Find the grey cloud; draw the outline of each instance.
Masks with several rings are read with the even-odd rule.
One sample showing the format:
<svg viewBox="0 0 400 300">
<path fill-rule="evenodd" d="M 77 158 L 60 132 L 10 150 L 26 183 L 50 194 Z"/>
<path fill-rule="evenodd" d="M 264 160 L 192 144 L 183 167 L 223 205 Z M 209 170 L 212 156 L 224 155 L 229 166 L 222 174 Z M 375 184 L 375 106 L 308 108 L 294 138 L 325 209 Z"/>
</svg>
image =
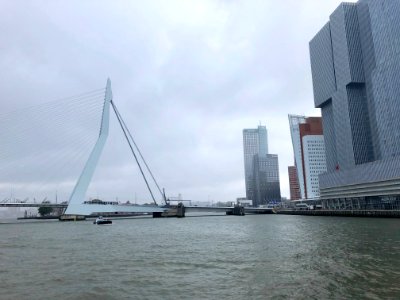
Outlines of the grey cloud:
<svg viewBox="0 0 400 300">
<path fill-rule="evenodd" d="M 1 73 L 0 90 L 1 107 L 4 112 L 102 87 L 108 75 L 112 79 L 114 100 L 135 137 L 159 181 L 172 194 L 183 193 L 184 197 L 199 200 L 215 199 L 226 201 L 244 195 L 242 129 L 256 126 L 260 120 L 269 130 L 270 152 L 279 154 L 282 195 L 289 196 L 287 166 L 293 164 L 287 113 L 318 114 L 313 105 L 308 49 L 308 42 L 328 19 L 329 15 L 340 2 L 336 0 L 322 1 L 211 1 L 10 1 L 2 3 L 0 62 Z M 148 195 L 114 118 L 109 140 L 92 185 L 90 193 L 126 197 L 136 192 L 145 200 Z"/>
</svg>

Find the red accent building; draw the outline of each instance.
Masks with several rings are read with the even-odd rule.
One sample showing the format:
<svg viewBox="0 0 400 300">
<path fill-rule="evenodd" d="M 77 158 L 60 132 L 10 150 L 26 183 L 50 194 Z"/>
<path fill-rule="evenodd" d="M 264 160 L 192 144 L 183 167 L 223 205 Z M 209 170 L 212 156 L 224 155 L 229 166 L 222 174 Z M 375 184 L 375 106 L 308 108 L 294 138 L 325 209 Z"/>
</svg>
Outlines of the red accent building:
<svg viewBox="0 0 400 300">
<path fill-rule="evenodd" d="M 296 200 L 301 199 L 300 189 L 298 180 L 297 175 L 297 171 L 295 166 L 288 166 L 289 181 L 290 187 L 290 199 L 292 200 Z"/>
<path fill-rule="evenodd" d="M 300 138 L 301 146 L 302 162 L 304 181 L 305 197 L 308 198 L 308 191 L 307 191 L 310 187 L 307 186 L 307 180 L 306 178 L 307 174 L 305 166 L 305 153 L 304 155 L 305 148 L 303 144 L 303 137 L 307 136 L 318 135 L 323 135 L 322 118 L 320 117 L 309 117 L 305 119 L 305 123 L 299 125 Z"/>
</svg>

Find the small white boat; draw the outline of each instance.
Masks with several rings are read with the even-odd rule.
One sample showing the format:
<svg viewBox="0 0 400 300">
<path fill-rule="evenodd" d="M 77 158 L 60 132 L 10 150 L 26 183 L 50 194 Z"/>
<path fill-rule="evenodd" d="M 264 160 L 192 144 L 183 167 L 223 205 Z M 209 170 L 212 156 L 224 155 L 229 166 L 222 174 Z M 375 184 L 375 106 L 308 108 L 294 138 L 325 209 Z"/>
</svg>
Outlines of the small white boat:
<svg viewBox="0 0 400 300">
<path fill-rule="evenodd" d="M 92 223 L 98 225 L 112 224 L 112 220 L 105 218 L 104 218 L 101 216 L 100 216 Z"/>
</svg>

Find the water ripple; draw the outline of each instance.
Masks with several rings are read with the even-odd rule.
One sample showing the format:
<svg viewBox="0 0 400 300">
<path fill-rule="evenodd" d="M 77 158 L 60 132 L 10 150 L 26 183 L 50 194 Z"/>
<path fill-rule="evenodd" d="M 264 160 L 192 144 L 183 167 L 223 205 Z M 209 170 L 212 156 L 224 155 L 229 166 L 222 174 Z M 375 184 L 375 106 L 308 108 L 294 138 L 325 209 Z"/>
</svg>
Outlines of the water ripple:
<svg viewBox="0 0 400 300">
<path fill-rule="evenodd" d="M 89 222 L 63 223 L 59 222 L 45 223 L 0 225 L 1 240 L 0 245 L 0 299 L 229 299 L 400 299 L 400 287 L 397 283 L 400 276 L 400 219 L 339 218 L 265 215 L 263 216 L 194 218 L 174 219 L 151 219 L 117 220 L 113 226 L 103 227 L 93 225 Z"/>
</svg>

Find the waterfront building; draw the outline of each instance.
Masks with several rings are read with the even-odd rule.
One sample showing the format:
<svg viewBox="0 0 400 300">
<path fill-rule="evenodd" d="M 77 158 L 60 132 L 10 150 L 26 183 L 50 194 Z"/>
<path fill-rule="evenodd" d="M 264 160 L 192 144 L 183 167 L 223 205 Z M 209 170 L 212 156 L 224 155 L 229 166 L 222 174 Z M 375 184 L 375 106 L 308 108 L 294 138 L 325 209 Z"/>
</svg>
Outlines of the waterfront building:
<svg viewBox="0 0 400 300">
<path fill-rule="evenodd" d="M 327 163 L 327 173 L 319 176 L 321 198 L 327 207 L 342 202 L 342 207 L 377 208 L 387 208 L 400 199 L 400 75 L 400 1 L 370 0 L 360 0 L 356 3 L 342 3 L 331 15 L 328 22 L 310 42 L 310 53 L 315 107 L 320 108 L 322 113 Z"/>
<path fill-rule="evenodd" d="M 278 155 L 274 154 L 260 155 L 256 154 L 253 159 L 253 167 L 254 189 L 254 198 L 253 205 L 256 206 L 262 205 L 266 205 L 270 202 L 280 202 L 281 200 L 279 173 Z"/>
<path fill-rule="evenodd" d="M 299 186 L 300 194 L 300 198 L 305 198 L 305 184 L 303 171 L 302 160 L 301 142 L 299 124 L 304 123 L 306 118 L 305 116 L 295 115 L 289 115 L 289 121 L 291 137 L 294 155 L 295 164 Z"/>
<path fill-rule="evenodd" d="M 246 198 L 250 200 L 254 200 L 254 189 L 253 166 L 253 159 L 256 154 L 261 156 L 265 156 L 268 152 L 267 130 L 265 126 L 260 126 L 256 129 L 243 129 L 243 142 L 244 160 L 245 180 L 246 194 Z"/>
<path fill-rule="evenodd" d="M 258 126 L 258 129 L 243 129 L 243 136 L 244 162 L 245 175 L 246 195 L 247 200 L 253 200 L 253 206 L 257 206 L 263 204 L 267 204 L 269 200 L 280 201 L 280 192 L 279 173 L 278 156 L 273 154 L 269 154 L 268 151 L 267 130 L 265 126 Z"/>
<path fill-rule="evenodd" d="M 289 181 L 290 191 L 290 200 L 296 200 L 301 199 L 300 189 L 299 186 L 299 182 L 297 176 L 297 171 L 295 166 L 288 166 Z"/>
<path fill-rule="evenodd" d="M 301 145 L 303 173 L 305 185 L 305 199 L 316 198 L 320 197 L 319 186 L 319 175 L 326 172 L 326 162 L 324 140 L 322 129 L 322 122 L 321 117 L 310 117 L 305 119 L 305 123 L 299 124 Z"/>
<path fill-rule="evenodd" d="M 289 115 L 289 120 L 294 154 L 297 179 L 299 184 L 300 196 L 303 199 L 316 198 L 320 196 L 319 187 L 319 174 L 326 172 L 326 164 L 324 138 L 322 128 L 322 121 L 321 117 L 309 117 L 293 115 Z"/>
</svg>

